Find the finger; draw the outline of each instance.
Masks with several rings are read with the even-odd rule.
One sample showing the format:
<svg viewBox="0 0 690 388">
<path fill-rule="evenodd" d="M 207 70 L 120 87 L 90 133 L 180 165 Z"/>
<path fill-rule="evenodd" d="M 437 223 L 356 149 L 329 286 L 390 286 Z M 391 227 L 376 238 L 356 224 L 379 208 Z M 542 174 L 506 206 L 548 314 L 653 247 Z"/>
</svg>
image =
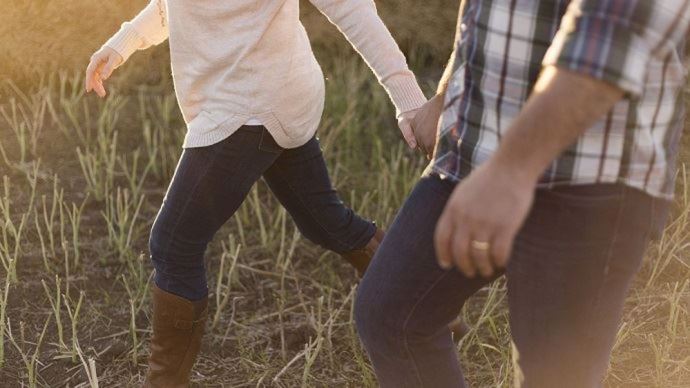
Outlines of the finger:
<svg viewBox="0 0 690 388">
<path fill-rule="evenodd" d="M 429 148 L 429 152 L 426 155 L 427 159 L 431 160 L 432 159 L 434 158 L 434 151 L 436 151 L 436 140 L 434 137 L 434 144 Z"/>
<path fill-rule="evenodd" d="M 91 61 L 87 70 L 87 75 L 90 85 L 90 90 L 95 90 L 100 79 L 100 74 L 102 69 L 105 64 L 106 58 L 104 58 L 102 54 L 95 54 Z"/>
<path fill-rule="evenodd" d="M 89 63 L 86 70 L 85 79 L 85 86 L 86 92 L 90 92 L 93 88 L 93 77 L 94 77 L 98 59 L 94 56 Z"/>
<path fill-rule="evenodd" d="M 464 223 L 456 227 L 453 236 L 452 246 L 453 258 L 455 264 L 458 268 L 466 277 L 471 278 L 475 277 L 477 270 L 472 261 L 469 250 L 470 236 L 469 230 Z"/>
<path fill-rule="evenodd" d="M 105 97 L 106 91 L 103 82 L 104 79 L 102 74 L 108 60 L 104 57 L 97 65 L 94 74 L 94 87 L 99 97 Z"/>
<path fill-rule="evenodd" d="M 515 235 L 516 234 L 504 231 L 500 231 L 494 239 L 491 248 L 491 255 L 493 264 L 497 268 L 505 268 L 510 258 L 513 244 L 514 242 Z"/>
<path fill-rule="evenodd" d="M 494 272 L 493 263 L 491 257 L 491 239 L 489 234 L 484 232 L 475 232 L 471 241 L 470 242 L 470 255 L 473 263 L 483 277 L 488 278 L 492 276 Z M 490 244 L 486 247 L 478 245 L 485 245 L 485 242 L 486 243 Z M 474 242 L 478 244 L 473 244 Z"/>
<path fill-rule="evenodd" d="M 428 159 L 431 159 L 433 156 L 436 144 L 436 135 L 429 139 L 432 141 L 429 143 L 425 144 L 425 150 Z"/>
<path fill-rule="evenodd" d="M 106 95 L 106 91 L 102 82 L 100 78 L 100 75 L 97 74 L 94 84 L 94 88 L 96 92 L 99 97 L 105 97 Z"/>
<path fill-rule="evenodd" d="M 427 159 L 430 161 L 433 155 L 433 146 L 430 147 L 429 145 L 423 145 L 422 147 Z"/>
<path fill-rule="evenodd" d="M 434 242 L 437 261 L 440 267 L 444 269 L 448 269 L 452 267 L 452 255 L 450 249 L 451 238 L 453 234 L 453 226 L 452 219 L 447 209 L 442 214 L 437 223 L 434 235 Z"/>
<path fill-rule="evenodd" d="M 400 130 L 406 142 L 411 149 L 415 149 L 417 146 L 417 142 L 414 135 L 412 128 L 408 120 L 401 120 L 399 123 Z"/>
<path fill-rule="evenodd" d="M 428 152 L 427 153 L 427 148 L 423 138 L 420 139 L 417 133 L 413 130 L 413 134 L 417 145 L 420 150 L 426 155 Z M 413 128 L 419 128 L 414 126 L 413 126 Z"/>
<path fill-rule="evenodd" d="M 106 80 L 111 76 L 119 61 L 119 58 L 115 55 L 109 55 L 108 59 L 101 72 L 102 80 Z"/>
</svg>

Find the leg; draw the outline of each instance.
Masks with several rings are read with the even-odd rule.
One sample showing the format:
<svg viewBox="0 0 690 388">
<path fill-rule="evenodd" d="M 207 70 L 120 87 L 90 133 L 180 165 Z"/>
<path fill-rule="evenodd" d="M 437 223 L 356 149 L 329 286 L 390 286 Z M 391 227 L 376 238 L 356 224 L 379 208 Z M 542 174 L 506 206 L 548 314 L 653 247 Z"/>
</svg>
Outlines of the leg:
<svg viewBox="0 0 690 388">
<path fill-rule="evenodd" d="M 458 314 L 467 298 L 493 279 L 467 279 L 457 270 L 443 271 L 436 263 L 433 240 L 436 223 L 455 185 L 434 176 L 423 177 L 414 189 L 397 216 L 359 287 L 355 310 L 355 318 L 359 334 L 373 364 L 378 380 L 382 387 L 463 387 L 463 378 L 458 363 L 456 349 L 447 326 Z"/>
<path fill-rule="evenodd" d="M 302 234 L 311 241 L 337 253 L 343 253 L 364 247 L 373 237 L 376 229 L 374 224 L 361 218 L 341 201 L 331 183 L 326 165 L 317 138 L 312 138 L 309 142 L 298 148 L 285 150 L 264 174 L 265 180 L 282 205 L 286 208 Z"/>
<path fill-rule="evenodd" d="M 650 234 L 654 228 L 654 212 L 659 209 L 660 202 L 635 190 L 617 185 L 596 185 L 538 191 L 533 209 L 515 243 L 513 255 L 507 271 L 511 329 L 517 351 L 516 378 L 527 387 L 596 387 L 601 385 L 608 365 L 609 355 L 615 339 L 626 293 L 630 282 L 640 265 Z"/>
<path fill-rule="evenodd" d="M 224 141 L 208 147 L 187 149 L 183 153 L 161 208 L 153 225 L 150 238 L 150 251 L 155 270 L 155 283 L 162 289 L 190 300 L 197 300 L 206 296 L 207 290 L 203 257 L 207 246 L 216 232 L 234 213 L 241 204 L 254 183 L 279 155 L 280 150 L 264 150 L 261 141 L 265 129 L 261 127 L 244 127 Z"/>
<path fill-rule="evenodd" d="M 161 387 L 188 387 L 190 372 L 200 348 L 207 314 L 207 289 L 203 257 L 208 243 L 216 232 L 241 204 L 252 185 L 279 154 L 280 150 L 266 150 L 261 140 L 266 130 L 261 127 L 244 127 L 227 139 L 213 146 L 185 150 L 181 159 L 152 230 L 150 241 L 151 258 L 156 269 L 152 294 L 153 304 L 153 334 L 150 345 L 149 368 L 144 386 L 148 388 Z"/>
</svg>

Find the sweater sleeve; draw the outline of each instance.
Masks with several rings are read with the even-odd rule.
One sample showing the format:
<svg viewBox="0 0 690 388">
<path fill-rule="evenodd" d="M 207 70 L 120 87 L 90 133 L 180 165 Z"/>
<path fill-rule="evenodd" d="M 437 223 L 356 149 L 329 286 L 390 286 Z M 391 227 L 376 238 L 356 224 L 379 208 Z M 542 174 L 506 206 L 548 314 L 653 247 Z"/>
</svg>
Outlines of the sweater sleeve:
<svg viewBox="0 0 690 388">
<path fill-rule="evenodd" d="M 405 57 L 387 28 L 379 16 L 373 0 L 310 0 L 345 36 L 373 71 L 380 83 L 384 86 L 396 108 L 397 114 L 416 109 L 425 103 L 426 99 L 419 86 L 414 74 L 409 70 Z"/>
<path fill-rule="evenodd" d="M 142 50 L 161 43 L 168 38 L 168 28 L 166 2 L 165 0 L 151 0 L 147 6 L 134 18 L 130 21 L 123 23 L 119 31 L 108 40 L 104 45 L 113 49 L 121 55 L 125 62 L 136 50 Z"/>
</svg>

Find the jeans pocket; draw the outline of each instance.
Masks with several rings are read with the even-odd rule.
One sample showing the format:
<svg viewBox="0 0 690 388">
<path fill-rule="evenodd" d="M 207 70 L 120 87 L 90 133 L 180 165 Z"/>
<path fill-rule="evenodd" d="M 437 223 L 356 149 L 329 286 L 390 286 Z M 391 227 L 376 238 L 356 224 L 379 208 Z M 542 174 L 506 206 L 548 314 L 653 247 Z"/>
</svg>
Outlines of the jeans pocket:
<svg viewBox="0 0 690 388">
<path fill-rule="evenodd" d="M 566 203 L 574 207 L 582 207 L 586 208 L 597 207 L 606 207 L 623 199 L 625 187 L 618 184 L 592 184 L 590 185 L 577 185 L 557 187 L 550 189 L 539 190 L 538 195 L 541 200 L 549 202 Z"/>
<path fill-rule="evenodd" d="M 565 242 L 589 245 L 594 244 L 602 244 L 612 238 L 621 209 L 625 208 L 626 198 L 626 193 L 623 186 L 615 185 L 584 185 L 578 186 L 561 187 L 554 189 L 538 190 L 533 207 L 522 229 L 526 237 L 533 243 L 549 245 L 557 245 Z"/>
</svg>

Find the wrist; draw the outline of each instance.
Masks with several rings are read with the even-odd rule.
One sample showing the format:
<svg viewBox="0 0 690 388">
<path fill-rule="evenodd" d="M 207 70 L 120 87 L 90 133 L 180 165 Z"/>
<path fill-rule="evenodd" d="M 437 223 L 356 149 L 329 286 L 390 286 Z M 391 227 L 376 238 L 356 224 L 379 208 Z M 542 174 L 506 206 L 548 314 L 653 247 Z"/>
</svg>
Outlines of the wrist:
<svg viewBox="0 0 690 388">
<path fill-rule="evenodd" d="M 438 93 L 433 96 L 429 101 L 429 103 L 434 104 L 440 111 L 443 107 L 443 106 L 445 99 L 445 90 L 444 92 Z"/>
<path fill-rule="evenodd" d="M 127 61 L 130 56 L 141 46 L 142 39 L 135 29 L 127 23 L 125 23 L 118 32 L 109 39 L 103 46 L 111 48 L 121 56 L 123 62 Z"/>
<path fill-rule="evenodd" d="M 409 71 L 402 74 L 398 74 L 389 78 L 383 83 L 392 101 L 396 108 L 396 117 L 419 108 L 425 104 L 427 100 L 419 86 L 414 75 Z"/>
<path fill-rule="evenodd" d="M 537 184 L 543 172 L 544 168 L 540 167 L 538 163 L 534 163 L 527 158 L 521 158 L 512 153 L 504 152 L 500 147 L 497 151 L 487 163 L 489 168 L 502 174 L 507 174 L 519 185 L 533 187 Z"/>
</svg>

